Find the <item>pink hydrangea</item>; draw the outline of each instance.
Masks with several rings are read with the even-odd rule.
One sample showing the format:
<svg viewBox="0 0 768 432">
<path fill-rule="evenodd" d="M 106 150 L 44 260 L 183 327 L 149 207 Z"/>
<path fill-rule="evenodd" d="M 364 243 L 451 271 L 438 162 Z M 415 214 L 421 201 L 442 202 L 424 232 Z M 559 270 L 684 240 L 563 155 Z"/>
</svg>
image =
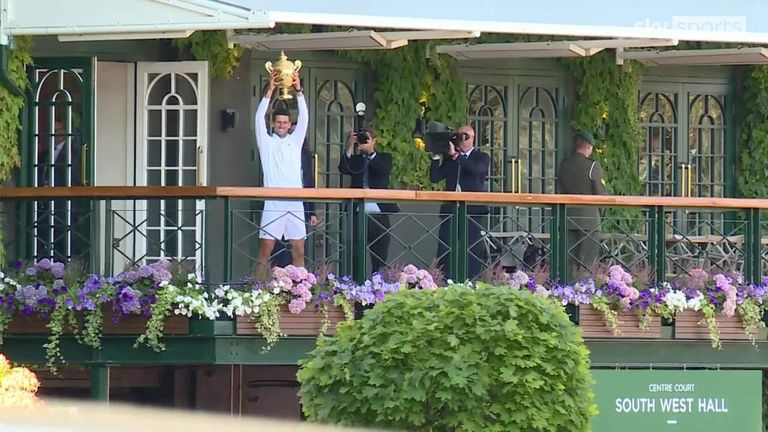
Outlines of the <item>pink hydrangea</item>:
<svg viewBox="0 0 768 432">
<path fill-rule="evenodd" d="M 298 314 L 302 312 L 306 307 L 306 302 L 300 299 L 295 299 L 291 300 L 288 306 L 289 311 L 293 314 Z"/>
</svg>

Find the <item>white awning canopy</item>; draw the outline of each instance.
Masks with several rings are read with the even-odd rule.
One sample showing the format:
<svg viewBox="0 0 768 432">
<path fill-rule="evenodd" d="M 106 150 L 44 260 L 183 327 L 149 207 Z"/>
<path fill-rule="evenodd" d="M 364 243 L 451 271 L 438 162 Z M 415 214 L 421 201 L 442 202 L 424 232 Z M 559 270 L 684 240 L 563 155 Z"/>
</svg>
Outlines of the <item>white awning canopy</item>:
<svg viewBox="0 0 768 432">
<path fill-rule="evenodd" d="M 677 65 L 700 66 L 723 65 L 745 65 L 768 64 L 768 49 L 759 47 L 749 47 L 747 48 L 719 49 L 687 50 L 653 51 L 631 51 L 617 52 L 617 60 L 637 60 L 651 66 L 664 66 Z"/>
<path fill-rule="evenodd" d="M 274 51 L 282 50 L 301 51 L 324 50 L 371 49 L 392 49 L 407 45 L 409 40 L 475 38 L 479 36 L 479 32 L 441 31 L 412 31 L 390 32 L 378 32 L 371 30 L 355 30 L 347 32 L 334 32 L 303 34 L 281 34 L 273 35 L 261 33 L 243 34 L 234 34 L 229 37 L 230 42 L 234 42 L 254 49 Z"/>
<path fill-rule="evenodd" d="M 612 39 L 610 40 L 582 40 L 524 43 L 495 43 L 470 45 L 466 44 L 456 45 L 441 45 L 436 47 L 436 52 L 447 54 L 461 60 L 471 60 L 517 58 L 554 58 L 591 56 L 605 49 L 614 48 L 644 47 L 672 46 L 677 45 L 677 40 L 631 39 Z"/>
<path fill-rule="evenodd" d="M 115 39 L 118 34 L 127 37 L 165 37 L 193 31 L 267 28 L 279 23 L 299 23 L 371 29 L 460 31 L 469 32 L 551 35 L 590 38 L 666 39 L 739 43 L 768 44 L 768 2 L 761 0 L 730 2 L 719 0 L 648 0 L 641 2 L 610 2 L 606 0 L 539 0 L 533 4 L 523 0 L 453 0 L 427 1 L 399 0 L 376 1 L 370 0 L 280 0 L 0 0 L 0 31 L 4 36 L 23 35 L 88 35 L 92 39 Z"/>
</svg>

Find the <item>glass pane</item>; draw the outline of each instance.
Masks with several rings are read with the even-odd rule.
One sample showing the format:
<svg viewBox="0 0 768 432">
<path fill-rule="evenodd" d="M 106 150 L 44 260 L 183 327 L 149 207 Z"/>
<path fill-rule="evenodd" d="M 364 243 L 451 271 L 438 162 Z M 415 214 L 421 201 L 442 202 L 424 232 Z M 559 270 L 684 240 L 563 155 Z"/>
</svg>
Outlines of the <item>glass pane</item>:
<svg viewBox="0 0 768 432">
<path fill-rule="evenodd" d="M 166 112 L 165 137 L 179 137 L 179 130 L 180 114 L 178 110 L 174 109 L 165 110 Z"/>
<path fill-rule="evenodd" d="M 182 221 L 185 227 L 196 227 L 197 204 L 196 200 L 182 200 Z"/>
<path fill-rule="evenodd" d="M 182 233 L 182 257 L 187 259 L 195 257 L 195 252 L 197 248 L 196 239 L 196 234 L 195 230 L 184 230 Z"/>
<path fill-rule="evenodd" d="M 181 98 L 182 105 L 197 105 L 196 86 L 196 74 L 175 74 L 175 91 Z"/>
<path fill-rule="evenodd" d="M 179 175 L 177 170 L 169 170 L 165 171 L 165 186 L 179 186 Z"/>
<path fill-rule="evenodd" d="M 158 200 L 151 200 L 147 202 L 147 225 L 150 227 L 156 227 L 160 226 L 160 212 L 161 202 Z"/>
<path fill-rule="evenodd" d="M 165 167 L 179 167 L 179 140 L 174 139 L 170 139 L 165 141 Z"/>
<path fill-rule="evenodd" d="M 197 147 L 196 149 L 197 141 L 195 140 L 184 139 L 183 142 L 183 167 L 189 167 L 196 168 L 197 160 L 196 162 L 197 152 Z"/>
<path fill-rule="evenodd" d="M 162 140 L 153 139 L 149 139 L 147 142 L 147 153 L 148 157 L 147 162 L 147 167 L 162 167 Z"/>
<path fill-rule="evenodd" d="M 147 230 L 147 257 L 157 257 L 161 256 L 161 246 L 160 242 L 161 234 L 161 230 Z"/>
<path fill-rule="evenodd" d="M 165 73 L 160 78 L 153 82 L 150 81 L 147 102 L 148 105 L 161 105 L 164 98 L 167 94 L 171 92 L 171 73 Z"/>
<path fill-rule="evenodd" d="M 182 185 L 185 186 L 195 186 L 197 181 L 196 176 L 196 171 L 197 170 L 194 169 L 190 170 L 183 170 L 183 176 L 182 181 L 183 179 Z"/>
<path fill-rule="evenodd" d="M 162 125 L 162 120 L 163 110 L 153 110 L 149 109 L 151 110 L 147 110 L 147 125 L 146 125 L 148 137 L 157 138 L 163 136 Z"/>
<path fill-rule="evenodd" d="M 162 184 L 162 170 L 147 170 L 147 185 L 150 186 L 161 186 Z"/>
<path fill-rule="evenodd" d="M 180 237 L 180 235 L 178 231 L 174 229 L 168 229 L 163 232 L 163 248 L 165 256 L 174 257 L 178 257 L 178 251 L 179 249 L 178 244 Z"/>
<path fill-rule="evenodd" d="M 183 111 L 183 126 L 184 124 L 183 135 L 184 137 L 197 138 L 198 133 L 197 114 L 197 109 L 189 109 Z"/>
</svg>

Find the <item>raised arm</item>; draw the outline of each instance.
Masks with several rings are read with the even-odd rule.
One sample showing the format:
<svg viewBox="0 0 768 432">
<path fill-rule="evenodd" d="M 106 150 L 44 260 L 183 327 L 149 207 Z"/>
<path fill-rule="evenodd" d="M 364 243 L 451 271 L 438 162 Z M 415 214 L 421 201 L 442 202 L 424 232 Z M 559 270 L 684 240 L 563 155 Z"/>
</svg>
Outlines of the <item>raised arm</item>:
<svg viewBox="0 0 768 432">
<path fill-rule="evenodd" d="M 303 142 L 307 132 L 309 117 L 308 109 L 301 85 L 298 72 L 294 72 L 293 80 L 294 87 L 297 92 L 298 116 L 296 126 L 292 135 L 298 137 L 300 142 Z"/>
<path fill-rule="evenodd" d="M 265 118 L 267 112 L 269 108 L 271 97 L 273 92 L 276 87 L 276 75 L 273 73 L 270 77 L 270 81 L 267 86 L 264 95 L 259 104 L 255 116 L 255 129 L 257 141 L 257 145 L 261 146 L 264 140 L 264 138 L 268 136 L 268 130 Z"/>
</svg>

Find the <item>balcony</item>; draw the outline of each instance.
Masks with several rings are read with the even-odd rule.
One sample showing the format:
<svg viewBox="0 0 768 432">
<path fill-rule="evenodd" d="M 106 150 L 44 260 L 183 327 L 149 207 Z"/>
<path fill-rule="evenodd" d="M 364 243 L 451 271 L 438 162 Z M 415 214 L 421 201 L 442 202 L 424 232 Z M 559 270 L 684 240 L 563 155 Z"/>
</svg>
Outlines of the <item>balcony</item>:
<svg viewBox="0 0 768 432">
<path fill-rule="evenodd" d="M 525 271 L 544 281 L 549 290 L 577 282 L 584 269 L 582 244 L 592 243 L 596 252 L 594 267 L 621 266 L 644 284 L 677 283 L 703 269 L 711 275 L 738 273 L 744 278 L 738 287 L 762 286 L 762 276 L 768 272 L 768 238 L 761 213 L 768 207 L 768 200 L 583 196 L 341 189 L 281 189 L 226 187 L 87 187 L 78 188 L 0 188 L 6 262 L 46 258 L 80 262 L 87 271 L 114 277 L 131 266 L 152 263 L 164 258 L 182 263 L 201 281 L 199 285 L 210 292 L 223 285 L 238 286 L 247 283 L 257 257 L 260 216 L 264 200 L 276 199 L 314 202 L 319 224 L 308 229 L 305 264 L 310 270 L 322 268 L 360 283 L 370 277 L 374 253 L 387 269 L 398 269 L 408 263 L 424 269 L 441 262 L 446 280 L 476 282 L 491 279 L 500 272 Z M 99 348 L 87 347 L 65 331 L 61 338 L 61 352 L 69 364 L 292 364 L 312 347 L 321 326 L 317 316 L 281 328 L 284 336 L 265 352 L 267 342 L 248 320 L 223 316 L 213 320 L 193 316 L 165 326 L 164 351 L 133 345 L 147 321 L 106 326 Z M 768 363 L 756 348 L 767 348 L 765 329 L 754 329 L 751 342 L 738 321 L 719 321 L 720 348 L 713 348 L 706 327 L 698 326 L 698 319 L 682 313 L 671 319 L 656 318 L 651 329 L 640 331 L 632 314 L 619 316 L 624 325 L 619 332 L 610 331 L 601 315 L 586 305 L 565 305 L 575 324 L 583 328 L 594 366 L 701 366 L 766 367 Z M 2 349 L 18 362 L 44 364 L 48 329 L 33 320 L 20 320 L 15 317 Z M 397 203 L 400 209 L 384 223 L 364 210 L 367 203 Z M 597 208 L 602 218 L 599 226 L 588 226 L 589 208 Z M 338 311 L 332 311 L 333 322 L 345 319 Z M 574 226 L 583 228 L 578 236 L 568 233 Z M 361 234 L 377 228 L 370 241 Z M 383 237 L 389 237 L 387 248 L 380 247 Z"/>
</svg>

